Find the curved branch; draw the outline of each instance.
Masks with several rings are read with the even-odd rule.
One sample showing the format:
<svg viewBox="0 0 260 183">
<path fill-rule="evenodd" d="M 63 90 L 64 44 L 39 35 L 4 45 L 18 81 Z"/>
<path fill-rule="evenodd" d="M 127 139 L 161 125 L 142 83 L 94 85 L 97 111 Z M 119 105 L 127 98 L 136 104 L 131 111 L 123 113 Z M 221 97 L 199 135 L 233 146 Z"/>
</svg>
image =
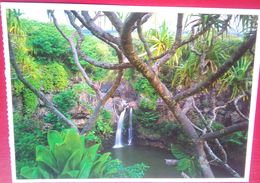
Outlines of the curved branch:
<svg viewBox="0 0 260 183">
<path fill-rule="evenodd" d="M 94 110 L 94 112 L 89 119 L 86 125 L 85 125 L 80 133 L 82 135 L 91 130 L 93 127 L 97 119 L 102 106 L 106 103 L 108 99 L 112 96 L 118 87 L 121 81 L 123 74 L 123 70 L 119 70 L 118 73 L 117 77 L 113 85 L 102 99 L 100 100 L 99 101 Z"/>
<path fill-rule="evenodd" d="M 230 134 L 237 131 L 246 130 L 248 126 L 248 123 L 246 122 L 240 122 L 242 123 L 235 124 L 218 131 L 212 132 L 207 133 L 201 136 L 200 136 L 199 140 L 206 141 L 220 137 Z"/>
<path fill-rule="evenodd" d="M 122 21 L 120 20 L 116 14 L 117 13 L 104 11 L 103 13 L 106 15 L 112 24 L 116 29 L 118 33 L 120 33 L 123 25 Z"/>
<path fill-rule="evenodd" d="M 78 50 L 79 54 L 82 58 L 85 61 L 97 67 L 99 67 L 105 69 L 115 70 L 122 69 L 131 68 L 134 66 L 130 63 L 123 63 L 113 64 L 102 61 L 97 61 L 89 57 L 82 52 L 84 51 Z"/>
<path fill-rule="evenodd" d="M 240 178 L 241 176 L 232 168 L 225 162 L 220 159 L 212 150 L 208 144 L 209 143 L 205 142 L 204 145 L 205 148 L 208 153 L 208 154 L 211 158 L 213 162 L 215 162 L 219 165 L 223 167 L 228 173 L 234 177 Z"/>
<path fill-rule="evenodd" d="M 144 37 L 142 30 L 141 24 L 141 20 L 140 18 L 137 22 L 137 29 L 138 35 L 143 44 L 146 51 L 147 55 L 150 61 L 152 58 L 152 54 L 149 47 L 147 42 Z"/>
<path fill-rule="evenodd" d="M 70 38 L 65 35 L 58 25 L 58 23 L 55 16 L 54 17 L 54 13 L 52 11 L 51 15 L 54 24 L 56 28 L 64 38 L 65 39 L 67 40 L 69 44 L 73 54 L 73 58 L 75 63 L 82 74 L 84 78 L 87 83 L 95 92 L 98 98 L 99 98 L 101 94 L 97 87 L 97 86 L 88 76 L 84 69 L 81 65 L 79 61 L 78 55 L 77 52 L 76 47 L 73 41 L 73 37 Z"/>
<path fill-rule="evenodd" d="M 90 30 L 93 35 L 109 44 L 110 43 L 111 45 L 111 43 L 115 44 L 119 46 L 120 42 L 119 38 L 116 37 L 106 32 L 94 23 L 94 22 L 90 16 L 87 11 L 82 11 L 82 16 L 78 14 L 79 13 L 75 11 L 71 11 L 80 22 L 89 30 Z"/>
</svg>

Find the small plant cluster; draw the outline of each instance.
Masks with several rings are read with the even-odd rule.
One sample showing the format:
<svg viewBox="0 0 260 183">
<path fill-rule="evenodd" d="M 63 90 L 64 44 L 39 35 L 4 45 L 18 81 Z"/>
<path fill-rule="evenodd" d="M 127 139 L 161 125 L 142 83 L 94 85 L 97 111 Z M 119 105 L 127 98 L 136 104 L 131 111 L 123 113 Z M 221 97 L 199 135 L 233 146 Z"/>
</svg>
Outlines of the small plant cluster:
<svg viewBox="0 0 260 183">
<path fill-rule="evenodd" d="M 79 96 L 72 90 L 70 89 L 63 91 L 58 94 L 53 96 L 53 102 L 57 107 L 65 116 L 70 117 L 70 116 L 68 113 L 68 111 L 76 105 Z M 45 122 L 52 124 L 53 126 L 52 128 L 59 131 L 67 127 L 65 123 L 55 115 L 51 113 L 48 113 L 44 118 Z"/>
<path fill-rule="evenodd" d="M 157 102 L 158 96 L 156 92 L 152 87 L 148 81 L 147 79 L 146 79 L 142 76 L 138 76 L 138 77 L 137 81 L 133 83 L 133 87 L 139 94 L 141 96 L 140 107 L 144 109 L 152 110 L 156 110 L 157 104 Z"/>
<path fill-rule="evenodd" d="M 172 143 L 171 148 L 171 152 L 172 154 L 178 161 L 176 169 L 180 172 L 184 172 L 190 176 L 191 177 L 196 177 L 196 176 L 200 177 L 201 174 L 200 171 L 199 165 L 196 158 L 193 156 L 188 155 L 179 145 L 174 144 L 174 146 Z"/>
<path fill-rule="evenodd" d="M 104 109 L 102 109 L 96 123 L 94 128 L 86 135 L 86 138 L 88 141 L 97 143 L 102 144 L 103 141 L 106 140 L 110 140 L 114 132 L 113 127 L 111 121 L 112 116 L 110 112 Z"/>
<path fill-rule="evenodd" d="M 40 124 L 27 117 L 15 112 L 13 116 L 14 126 L 15 149 L 16 161 L 16 171 L 18 175 L 20 171 L 21 167 L 26 165 L 31 166 L 35 165 L 35 159 L 34 161 L 35 154 L 35 150 L 36 146 L 41 145 L 46 145 L 47 143 L 46 139 L 45 138 L 47 132 L 44 129 L 43 131 Z"/>
</svg>

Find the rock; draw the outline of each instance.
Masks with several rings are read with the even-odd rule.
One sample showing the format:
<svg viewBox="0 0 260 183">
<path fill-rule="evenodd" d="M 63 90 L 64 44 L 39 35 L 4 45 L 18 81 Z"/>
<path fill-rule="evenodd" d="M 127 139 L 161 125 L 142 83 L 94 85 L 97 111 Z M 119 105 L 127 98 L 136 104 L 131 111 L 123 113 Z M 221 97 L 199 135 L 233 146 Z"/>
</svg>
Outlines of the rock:
<svg viewBox="0 0 260 183">
<path fill-rule="evenodd" d="M 178 162 L 178 160 L 174 159 L 165 159 L 166 166 L 167 165 L 169 165 L 176 166 Z"/>
<path fill-rule="evenodd" d="M 86 123 L 88 121 L 84 119 L 73 119 L 74 123 L 76 124 L 78 128 L 82 129 Z"/>
<path fill-rule="evenodd" d="M 232 124 L 236 123 L 240 121 L 241 121 L 241 119 L 240 115 L 236 112 L 232 112 L 230 116 L 231 116 L 231 118 Z"/>
</svg>

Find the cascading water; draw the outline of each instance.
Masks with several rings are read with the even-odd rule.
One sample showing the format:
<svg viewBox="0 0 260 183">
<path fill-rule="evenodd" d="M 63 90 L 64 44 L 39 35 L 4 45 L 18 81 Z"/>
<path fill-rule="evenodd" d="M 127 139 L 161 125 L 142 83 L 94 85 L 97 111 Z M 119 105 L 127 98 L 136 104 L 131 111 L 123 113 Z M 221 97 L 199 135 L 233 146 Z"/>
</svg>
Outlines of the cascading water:
<svg viewBox="0 0 260 183">
<path fill-rule="evenodd" d="M 123 125 L 126 109 L 125 107 L 124 109 L 121 113 L 119 117 L 118 124 L 117 123 L 117 128 L 115 140 L 115 146 L 114 144 L 113 148 L 119 148 L 123 147 L 122 139 L 122 135 Z"/>
<path fill-rule="evenodd" d="M 133 136 L 133 132 L 132 117 L 132 108 L 130 108 L 129 111 L 129 121 L 128 136 L 128 145 L 131 145 L 132 143 Z"/>
</svg>

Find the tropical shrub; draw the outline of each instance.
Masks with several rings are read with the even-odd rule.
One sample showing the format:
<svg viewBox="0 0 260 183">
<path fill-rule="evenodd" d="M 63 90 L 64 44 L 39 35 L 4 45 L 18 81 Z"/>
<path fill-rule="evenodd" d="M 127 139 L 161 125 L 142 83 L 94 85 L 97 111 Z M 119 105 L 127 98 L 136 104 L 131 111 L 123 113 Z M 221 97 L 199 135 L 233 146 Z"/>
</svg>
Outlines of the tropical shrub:
<svg viewBox="0 0 260 183">
<path fill-rule="evenodd" d="M 42 80 L 42 85 L 45 91 L 49 92 L 54 91 L 59 91 L 64 90 L 67 86 L 69 82 L 68 79 L 68 74 L 63 65 L 57 62 L 53 62 L 53 63 L 46 65 L 46 66 L 43 70 L 44 76 Z"/>
<path fill-rule="evenodd" d="M 26 34 L 29 35 L 27 41 L 28 46 L 33 48 L 33 50 L 29 53 L 34 57 L 35 57 L 38 62 L 43 64 L 50 63 L 54 60 L 65 62 L 67 64 L 69 64 L 71 57 L 71 53 L 68 45 L 65 39 L 62 37 L 53 24 L 49 23 L 37 22 L 37 21 L 21 19 L 21 24 Z M 69 30 L 64 27 L 61 28 L 67 32 L 69 32 Z"/>
<path fill-rule="evenodd" d="M 36 157 L 37 167 L 30 167 L 26 166 L 21 168 L 21 176 L 28 179 L 47 178 L 47 179 L 54 178 L 93 178 L 112 177 L 118 174 L 120 165 L 120 161 L 112 159 L 109 152 L 102 154 L 97 154 L 99 146 L 98 144 L 89 147 L 85 147 L 85 137 L 79 135 L 75 129 L 67 129 L 60 133 L 56 131 L 50 131 L 48 134 L 48 143 L 49 147 L 41 146 L 37 146 L 36 151 Z M 140 171 L 137 173 L 132 170 L 126 171 L 129 175 L 140 176 L 144 175 Z M 147 167 L 143 166 L 139 167 L 136 164 L 136 171 L 143 170 Z"/>
</svg>

